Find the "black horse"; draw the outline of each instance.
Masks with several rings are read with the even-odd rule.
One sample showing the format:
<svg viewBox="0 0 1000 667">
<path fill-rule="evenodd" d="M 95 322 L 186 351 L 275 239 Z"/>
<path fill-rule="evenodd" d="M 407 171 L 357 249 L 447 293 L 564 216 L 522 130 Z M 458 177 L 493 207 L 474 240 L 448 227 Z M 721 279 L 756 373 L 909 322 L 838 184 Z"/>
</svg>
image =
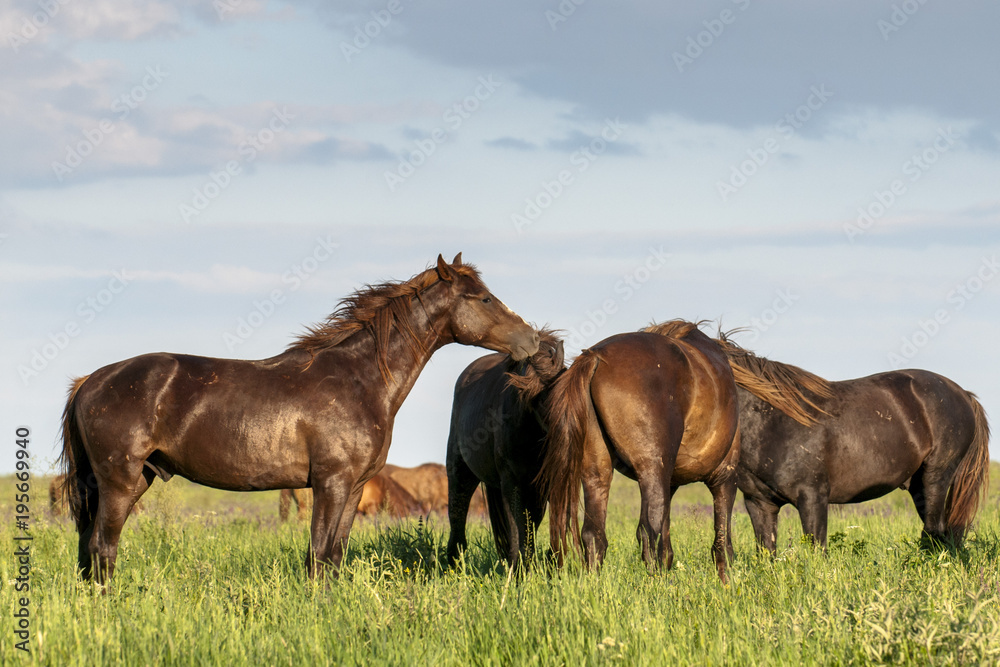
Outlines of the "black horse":
<svg viewBox="0 0 1000 667">
<path fill-rule="evenodd" d="M 804 533 L 821 546 L 826 546 L 828 504 L 857 503 L 884 495 L 897 488 L 909 490 L 923 524 L 924 541 L 960 545 L 988 486 L 989 430 L 984 410 L 975 396 L 947 378 L 924 370 L 902 370 L 832 383 L 800 368 L 759 357 L 719 335 L 734 372 L 739 394 L 742 446 L 737 479 L 760 546 L 775 552 L 778 512 L 785 503 L 798 509 Z"/>
<path fill-rule="evenodd" d="M 383 467 L 389 449 L 395 415 L 434 351 L 451 342 L 481 346 L 524 359 L 537 352 L 538 333 L 490 293 L 473 266 L 462 263 L 460 253 L 450 265 L 439 256 L 436 265 L 406 281 L 367 286 L 345 299 L 327 321 L 308 330 L 282 354 L 260 361 L 220 359 L 165 353 L 144 355 L 106 366 L 73 383 L 63 417 L 63 461 L 79 536 L 79 566 L 85 579 L 95 567 L 99 582 L 113 575 L 120 532 L 131 508 L 158 475 L 166 480 L 174 473 L 210 487 L 239 491 L 312 487 L 314 494 L 310 549 L 306 562 L 311 576 L 318 575 L 328 566 L 338 570 L 364 486 Z"/>
<path fill-rule="evenodd" d="M 536 530 L 544 515 L 546 504 L 544 492 L 534 481 L 540 470 L 545 434 L 538 412 L 550 385 L 565 368 L 563 344 L 551 331 L 542 329 L 538 352 L 524 362 L 517 362 L 508 355 L 492 354 L 479 358 L 467 367 L 456 383 L 447 452 L 449 528 L 448 561 L 453 564 L 466 544 L 466 521 L 471 497 L 481 481 L 485 486 L 489 514 L 498 553 L 513 568 L 529 554 Z"/>
</svg>

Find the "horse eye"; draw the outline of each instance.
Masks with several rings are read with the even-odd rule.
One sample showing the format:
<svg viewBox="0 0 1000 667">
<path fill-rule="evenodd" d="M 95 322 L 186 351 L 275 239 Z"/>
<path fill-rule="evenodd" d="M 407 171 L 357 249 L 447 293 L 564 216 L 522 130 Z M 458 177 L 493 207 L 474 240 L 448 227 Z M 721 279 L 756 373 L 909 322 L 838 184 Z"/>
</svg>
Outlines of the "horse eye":
<svg viewBox="0 0 1000 667">
<path fill-rule="evenodd" d="M 484 297 L 481 301 L 485 304 L 490 304 L 492 301 L 491 297 L 487 296 L 488 297 Z"/>
</svg>

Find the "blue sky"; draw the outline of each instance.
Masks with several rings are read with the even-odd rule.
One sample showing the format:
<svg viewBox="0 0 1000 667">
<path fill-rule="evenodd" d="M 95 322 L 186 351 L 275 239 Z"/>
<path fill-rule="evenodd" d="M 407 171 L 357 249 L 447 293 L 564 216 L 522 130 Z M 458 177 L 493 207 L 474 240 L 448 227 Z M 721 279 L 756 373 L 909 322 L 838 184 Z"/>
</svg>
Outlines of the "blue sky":
<svg viewBox="0 0 1000 667">
<path fill-rule="evenodd" d="M 672 317 L 721 319 L 724 328 L 751 327 L 741 342 L 761 353 L 839 380 L 907 366 L 934 369 L 979 394 L 990 416 L 999 416 L 1000 256 L 1000 112 L 998 6 L 987 2 L 623 2 L 351 2 L 6 0 L 0 3 L 0 302 L 3 314 L 0 472 L 13 468 L 13 432 L 29 425 L 39 463 L 52 461 L 67 379 L 149 350 L 257 359 L 275 354 L 308 324 L 323 319 L 343 296 L 365 283 L 412 276 L 442 253 L 478 264 L 493 291 L 528 320 L 567 330 L 569 354 L 614 333 Z M 390 460 L 404 465 L 443 459 L 453 380 L 482 351 L 451 345 L 436 354 L 399 415 Z"/>
</svg>

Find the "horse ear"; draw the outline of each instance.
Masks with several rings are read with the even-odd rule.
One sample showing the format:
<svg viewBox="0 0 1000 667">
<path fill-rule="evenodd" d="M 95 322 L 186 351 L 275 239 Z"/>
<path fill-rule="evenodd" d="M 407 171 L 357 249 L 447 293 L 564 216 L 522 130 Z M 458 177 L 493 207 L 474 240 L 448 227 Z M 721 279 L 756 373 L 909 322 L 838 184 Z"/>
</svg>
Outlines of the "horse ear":
<svg viewBox="0 0 1000 667">
<path fill-rule="evenodd" d="M 455 257 L 452 263 L 453 266 L 457 266 L 462 264 L 462 252 L 459 252 Z"/>
<path fill-rule="evenodd" d="M 562 340 L 559 340 L 555 346 L 554 357 L 555 364 L 557 368 L 563 367 L 565 362 L 564 359 L 564 344 Z"/>
<path fill-rule="evenodd" d="M 451 282 L 457 277 L 457 272 L 449 265 L 446 262 L 440 253 L 437 259 L 437 272 L 441 280 Z"/>
</svg>

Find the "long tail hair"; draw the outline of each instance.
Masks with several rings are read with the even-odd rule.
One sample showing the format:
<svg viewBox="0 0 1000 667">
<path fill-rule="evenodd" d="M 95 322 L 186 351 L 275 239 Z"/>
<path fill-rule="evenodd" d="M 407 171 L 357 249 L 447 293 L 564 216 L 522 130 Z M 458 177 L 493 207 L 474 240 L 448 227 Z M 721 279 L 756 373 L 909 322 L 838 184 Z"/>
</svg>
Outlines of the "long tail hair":
<svg viewBox="0 0 1000 667">
<path fill-rule="evenodd" d="M 975 423 L 974 435 L 969 447 L 960 463 L 952 482 L 949 497 L 949 510 L 947 520 L 947 528 L 953 539 L 960 544 L 989 488 L 989 452 L 988 448 L 990 431 L 985 411 L 975 395 L 969 392 Z"/>
<path fill-rule="evenodd" d="M 500 558 L 507 559 L 510 543 L 509 537 L 511 526 L 506 512 L 504 508 L 502 493 L 500 489 L 483 485 L 487 509 L 497 551 Z"/>
<path fill-rule="evenodd" d="M 76 524 L 79 533 L 83 533 L 89 525 L 91 516 L 96 512 L 97 492 L 96 487 L 90 483 L 93 471 L 91 463 L 86 453 L 76 417 L 76 401 L 78 392 L 89 376 L 83 376 L 72 381 L 62 419 L 63 447 L 59 459 L 59 466 L 65 476 L 63 494 L 68 500 L 71 514 Z"/>
<path fill-rule="evenodd" d="M 584 445 L 589 427 L 596 426 L 596 417 L 590 393 L 590 383 L 600 359 L 596 352 L 584 350 L 567 371 L 562 374 L 552 387 L 545 407 L 546 421 L 549 427 L 543 462 L 537 479 L 547 494 L 550 510 L 550 536 L 552 548 L 561 561 L 568 545 L 567 524 L 577 550 L 581 549 L 578 509 L 583 468 Z"/>
</svg>

